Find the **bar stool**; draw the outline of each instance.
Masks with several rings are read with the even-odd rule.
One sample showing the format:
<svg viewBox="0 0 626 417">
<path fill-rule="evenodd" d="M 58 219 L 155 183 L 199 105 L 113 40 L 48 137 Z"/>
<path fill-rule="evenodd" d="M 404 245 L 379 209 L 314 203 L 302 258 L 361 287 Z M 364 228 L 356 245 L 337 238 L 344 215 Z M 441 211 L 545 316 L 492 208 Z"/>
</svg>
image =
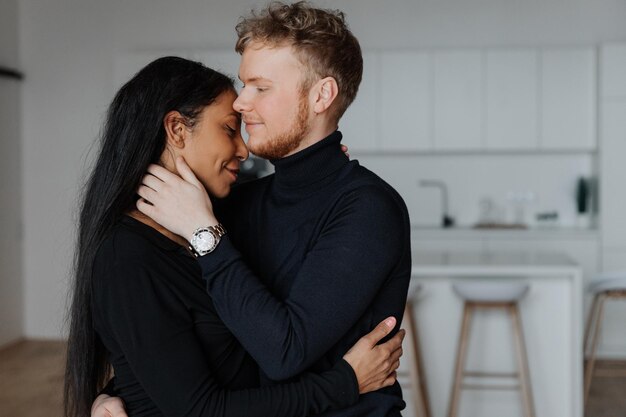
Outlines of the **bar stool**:
<svg viewBox="0 0 626 417">
<path fill-rule="evenodd" d="M 407 299 L 403 320 L 406 334 L 404 341 L 408 352 L 407 359 L 409 360 L 408 375 L 411 382 L 411 395 L 414 407 L 415 417 L 431 417 L 431 413 L 426 381 L 423 366 L 423 362 L 416 322 L 414 315 L 414 305 L 416 298 L 421 291 L 421 286 L 417 285 L 413 290 Z"/>
<path fill-rule="evenodd" d="M 453 289 L 464 301 L 464 312 L 459 341 L 448 416 L 453 417 L 457 416 L 461 393 L 463 389 L 517 389 L 521 391 L 523 408 L 525 417 L 531 417 L 535 416 L 527 357 L 518 305 L 518 301 L 529 291 L 529 284 L 517 282 L 490 281 L 480 281 L 458 282 L 453 284 Z M 465 365 L 469 341 L 470 325 L 473 314 L 478 309 L 501 309 L 508 313 L 512 321 L 517 363 L 517 372 L 511 373 L 492 373 L 476 371 L 466 371 Z M 464 384 L 465 377 L 480 378 L 514 378 L 519 381 L 519 385 L 508 386 L 494 385 Z"/>
<path fill-rule="evenodd" d="M 584 337 L 584 354 L 586 358 L 589 347 L 591 342 L 591 353 L 587 361 L 585 369 L 585 393 L 584 402 L 587 403 L 588 398 L 595 365 L 598 340 L 604 312 L 604 308 L 605 302 L 609 300 L 626 299 L 626 271 L 622 271 L 604 274 L 596 278 L 593 283 L 589 286 L 588 291 L 594 294 L 593 302 L 589 314 Z"/>
</svg>

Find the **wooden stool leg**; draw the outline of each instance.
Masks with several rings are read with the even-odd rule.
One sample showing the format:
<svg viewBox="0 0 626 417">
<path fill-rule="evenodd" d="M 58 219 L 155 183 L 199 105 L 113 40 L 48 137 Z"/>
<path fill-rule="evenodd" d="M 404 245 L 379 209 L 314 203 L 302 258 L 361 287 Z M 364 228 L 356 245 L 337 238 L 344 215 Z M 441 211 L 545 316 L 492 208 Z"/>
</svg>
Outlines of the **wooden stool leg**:
<svg viewBox="0 0 626 417">
<path fill-rule="evenodd" d="M 597 314 L 599 294 L 595 294 L 593 300 L 592 305 L 589 311 L 584 337 L 583 354 L 583 358 L 585 358 L 589 349 L 590 336 L 592 328 L 594 327 L 594 320 Z"/>
<path fill-rule="evenodd" d="M 592 338 L 593 337 L 590 356 L 587 362 L 585 370 L 584 403 L 585 405 L 587 403 L 594 369 L 596 353 L 600 330 L 602 323 L 605 302 L 607 297 L 606 294 L 600 294 L 599 299 L 598 313 L 595 320 L 595 324 Z"/>
<path fill-rule="evenodd" d="M 420 342 L 416 324 L 413 315 L 413 304 L 409 299 L 405 309 L 405 318 L 410 336 L 410 345 L 411 353 L 414 362 L 410 374 L 413 391 L 413 399 L 416 417 L 431 417 L 431 413 L 430 408 L 426 382 L 423 366 L 423 361 L 420 346 Z"/>
<path fill-rule="evenodd" d="M 465 363 L 469 338 L 468 340 L 469 329 L 474 308 L 469 302 L 464 302 L 464 308 L 463 319 L 459 338 L 457 356 L 452 391 L 449 407 L 448 417 L 456 417 L 458 412 L 458 408 L 465 369 Z"/>
<path fill-rule="evenodd" d="M 534 406 L 528 361 L 521 320 L 517 304 L 511 304 L 509 307 L 509 312 L 513 322 L 515 343 L 517 360 L 518 364 L 520 384 L 524 407 L 524 412 L 526 417 L 535 417 L 535 413 Z"/>
</svg>

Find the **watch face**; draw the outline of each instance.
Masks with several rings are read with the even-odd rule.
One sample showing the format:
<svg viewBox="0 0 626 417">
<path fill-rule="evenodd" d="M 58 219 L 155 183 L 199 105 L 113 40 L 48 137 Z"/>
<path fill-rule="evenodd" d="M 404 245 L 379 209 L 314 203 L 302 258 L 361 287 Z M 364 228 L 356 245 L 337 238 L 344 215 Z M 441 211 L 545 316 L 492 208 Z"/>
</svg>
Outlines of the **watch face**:
<svg viewBox="0 0 626 417">
<path fill-rule="evenodd" d="M 211 250 L 215 244 L 215 238 L 212 233 L 206 231 L 198 234 L 194 242 L 194 247 L 198 252 Z"/>
</svg>

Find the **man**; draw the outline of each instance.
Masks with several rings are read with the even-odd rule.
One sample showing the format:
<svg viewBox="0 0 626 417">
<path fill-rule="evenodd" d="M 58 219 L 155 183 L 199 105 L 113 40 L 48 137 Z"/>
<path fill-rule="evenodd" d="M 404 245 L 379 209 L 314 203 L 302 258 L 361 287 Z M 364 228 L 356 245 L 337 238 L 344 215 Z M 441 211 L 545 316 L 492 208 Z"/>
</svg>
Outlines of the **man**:
<svg viewBox="0 0 626 417">
<path fill-rule="evenodd" d="M 186 181 L 152 167 L 139 193 L 145 200 L 138 201 L 138 208 L 166 228 L 190 240 L 202 268 L 203 277 L 219 315 L 261 367 L 267 383 L 289 379 L 306 370 L 323 371 L 337 361 L 355 341 L 387 316 L 402 317 L 410 274 L 410 243 L 408 214 L 403 200 L 390 186 L 355 161 L 349 161 L 340 148 L 339 120 L 355 97 L 362 77 L 362 57 L 358 42 L 346 26 L 343 13 L 313 8 L 301 2 L 290 5 L 273 3 L 263 12 L 245 19 L 236 27 L 239 38 L 236 49 L 242 55 L 239 76 L 244 85 L 233 107 L 241 114 L 249 135 L 248 148 L 256 155 L 270 159 L 276 168 L 273 175 L 235 188 L 227 199 L 216 203 L 216 216 L 205 193 L 187 166 L 178 160 L 178 170 Z M 359 404 L 328 416 L 399 416 L 404 405 L 398 383 L 392 387 L 361 396 Z"/>
</svg>

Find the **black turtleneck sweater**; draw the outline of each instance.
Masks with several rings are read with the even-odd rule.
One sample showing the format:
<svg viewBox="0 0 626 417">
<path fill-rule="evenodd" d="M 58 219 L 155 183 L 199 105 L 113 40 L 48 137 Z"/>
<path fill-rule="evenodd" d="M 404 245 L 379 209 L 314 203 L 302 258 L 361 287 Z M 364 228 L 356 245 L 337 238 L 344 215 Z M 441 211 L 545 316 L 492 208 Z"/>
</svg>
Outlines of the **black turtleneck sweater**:
<svg viewBox="0 0 626 417">
<path fill-rule="evenodd" d="M 357 340 L 389 315 L 401 320 L 406 299 L 411 267 L 410 250 L 410 227 L 406 206 L 397 192 L 376 175 L 345 156 L 340 147 L 341 133 L 335 132 L 327 138 L 294 155 L 273 162 L 275 174 L 235 188 L 229 197 L 216 205 L 216 214 L 228 231 L 215 251 L 199 259 L 208 291 L 221 318 L 263 370 L 266 382 L 288 379 L 306 370 L 329 370 Z M 397 416 L 404 405 L 398 383 L 392 387 L 362 396 L 358 404 L 342 411 L 324 414 L 330 416 Z"/>
</svg>

